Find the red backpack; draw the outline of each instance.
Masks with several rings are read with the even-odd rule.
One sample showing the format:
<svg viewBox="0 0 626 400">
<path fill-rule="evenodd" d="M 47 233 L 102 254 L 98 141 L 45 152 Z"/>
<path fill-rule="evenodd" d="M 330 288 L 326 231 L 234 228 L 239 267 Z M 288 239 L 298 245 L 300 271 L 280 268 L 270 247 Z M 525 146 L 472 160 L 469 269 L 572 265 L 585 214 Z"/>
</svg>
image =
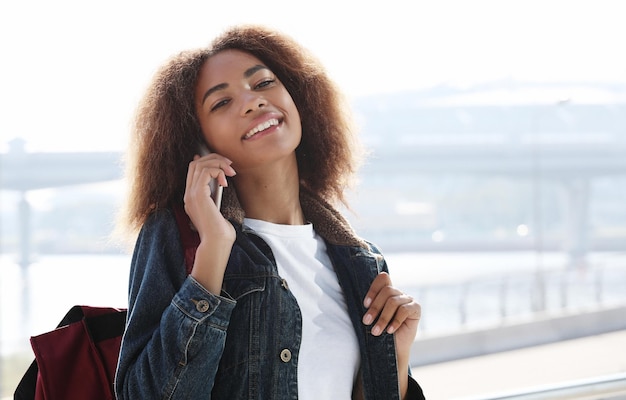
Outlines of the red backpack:
<svg viewBox="0 0 626 400">
<path fill-rule="evenodd" d="M 55 330 L 30 338 L 35 358 L 18 385 L 14 394 L 14 400 L 115 400 L 113 385 L 122 337 L 125 327 L 127 310 L 107 307 L 74 306 L 67 313 Z M 199 236 L 191 227 L 191 222 L 182 207 L 174 207 L 175 214 L 184 251 L 187 273 L 190 273 L 199 241 Z"/>
</svg>

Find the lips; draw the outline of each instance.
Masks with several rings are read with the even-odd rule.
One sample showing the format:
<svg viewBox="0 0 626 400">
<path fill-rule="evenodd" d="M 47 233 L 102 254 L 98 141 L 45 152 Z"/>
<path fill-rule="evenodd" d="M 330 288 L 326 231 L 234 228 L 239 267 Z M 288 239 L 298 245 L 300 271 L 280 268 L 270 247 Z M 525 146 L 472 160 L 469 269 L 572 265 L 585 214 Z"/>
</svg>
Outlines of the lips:
<svg viewBox="0 0 626 400">
<path fill-rule="evenodd" d="M 277 118 L 271 118 L 267 120 L 262 122 L 255 126 L 246 133 L 243 137 L 244 140 L 249 139 L 255 135 L 260 132 L 262 132 L 274 126 L 278 126 L 280 122 Z"/>
</svg>

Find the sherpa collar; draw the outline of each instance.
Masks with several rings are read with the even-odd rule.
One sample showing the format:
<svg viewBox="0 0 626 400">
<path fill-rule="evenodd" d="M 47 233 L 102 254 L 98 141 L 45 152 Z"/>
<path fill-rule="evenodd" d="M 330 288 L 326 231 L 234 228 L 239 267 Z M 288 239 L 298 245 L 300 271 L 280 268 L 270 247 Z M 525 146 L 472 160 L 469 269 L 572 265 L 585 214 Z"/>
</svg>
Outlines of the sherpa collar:
<svg viewBox="0 0 626 400">
<path fill-rule="evenodd" d="M 331 244 L 340 245 L 357 246 L 369 249 L 370 246 L 364 240 L 357 236 L 350 224 L 341 213 L 326 201 L 302 187 L 300 189 L 300 200 L 304 215 L 307 220 L 312 223 L 316 232 Z M 221 211 L 225 218 L 231 219 L 240 224 L 243 223 L 244 215 L 244 211 L 241 206 L 234 190 L 230 188 L 224 188 L 221 206 Z"/>
</svg>

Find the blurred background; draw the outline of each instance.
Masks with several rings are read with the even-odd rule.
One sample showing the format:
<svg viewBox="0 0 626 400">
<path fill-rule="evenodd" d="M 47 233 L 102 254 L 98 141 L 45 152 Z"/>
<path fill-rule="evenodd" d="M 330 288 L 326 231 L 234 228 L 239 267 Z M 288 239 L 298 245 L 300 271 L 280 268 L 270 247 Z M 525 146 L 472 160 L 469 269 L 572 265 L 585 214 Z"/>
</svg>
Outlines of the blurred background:
<svg viewBox="0 0 626 400">
<path fill-rule="evenodd" d="M 316 54 L 349 98 L 363 138 L 371 153 L 359 176 L 360 184 L 350 195 L 352 210 L 345 213 L 360 234 L 379 245 L 385 253 L 395 284 L 418 299 L 423 308 L 423 318 L 411 358 L 413 371 L 429 399 L 557 398 L 622 399 L 626 386 L 626 61 L 622 43 L 626 33 L 621 1 L 570 1 L 325 1 L 303 4 L 279 0 L 262 2 L 132 1 L 89 2 L 28 0 L 0 2 L 0 186 L 0 398 L 9 398 L 33 357 L 28 338 L 53 329 L 72 304 L 125 306 L 130 253 L 110 240 L 117 209 L 124 200 L 122 160 L 135 107 L 156 68 L 177 51 L 204 45 L 227 27 L 237 23 L 264 23 L 288 33 Z"/>
</svg>

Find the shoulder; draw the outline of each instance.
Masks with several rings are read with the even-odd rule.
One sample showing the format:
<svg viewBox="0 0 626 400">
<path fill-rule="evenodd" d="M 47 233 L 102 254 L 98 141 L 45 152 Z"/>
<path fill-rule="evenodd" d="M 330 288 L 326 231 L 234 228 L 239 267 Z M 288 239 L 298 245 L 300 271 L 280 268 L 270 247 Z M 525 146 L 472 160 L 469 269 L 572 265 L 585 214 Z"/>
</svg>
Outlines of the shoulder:
<svg viewBox="0 0 626 400">
<path fill-rule="evenodd" d="M 164 209 L 159 209 L 153 212 L 147 217 L 145 222 L 141 230 L 152 230 L 170 226 L 175 224 L 175 219 L 174 214 L 172 209 L 168 208 L 162 208 Z"/>
<path fill-rule="evenodd" d="M 374 258 L 378 260 L 383 260 L 384 258 L 382 250 L 374 243 L 368 240 L 362 239 L 362 245 L 356 246 L 349 246 L 355 254 L 362 256 L 366 256 Z"/>
<path fill-rule="evenodd" d="M 164 209 L 155 211 L 146 220 L 141 229 L 135 245 L 131 266 L 131 273 L 134 284 L 141 285 L 149 283 L 157 287 L 164 283 L 152 282 L 153 279 L 164 281 L 163 276 L 169 276 L 169 280 L 177 286 L 181 286 L 186 274 L 186 269 L 184 265 L 184 255 L 175 217 L 171 210 Z"/>
<path fill-rule="evenodd" d="M 142 227 L 139 234 L 139 240 L 152 238 L 153 239 L 170 240 L 174 237 L 178 237 L 179 235 L 175 217 L 172 210 L 168 209 L 160 209 L 149 215 Z"/>
<path fill-rule="evenodd" d="M 362 246 L 356 245 L 339 245 L 328 242 L 326 242 L 327 250 L 331 257 L 337 257 L 352 260 L 353 263 L 362 263 L 370 265 L 375 265 L 379 272 L 387 271 L 387 267 L 385 259 L 381 250 L 374 243 L 364 240 Z"/>
<path fill-rule="evenodd" d="M 135 246 L 135 257 L 145 258 L 152 254 L 159 254 L 177 257 L 182 254 L 180 236 L 175 217 L 172 211 L 168 209 L 162 209 L 154 212 L 146 219 L 139 233 Z"/>
<path fill-rule="evenodd" d="M 368 247 L 367 250 L 377 257 L 381 257 L 382 259 L 383 255 L 382 250 L 374 243 L 370 241 L 366 240 L 365 239 L 365 243 L 366 243 Z"/>
</svg>

